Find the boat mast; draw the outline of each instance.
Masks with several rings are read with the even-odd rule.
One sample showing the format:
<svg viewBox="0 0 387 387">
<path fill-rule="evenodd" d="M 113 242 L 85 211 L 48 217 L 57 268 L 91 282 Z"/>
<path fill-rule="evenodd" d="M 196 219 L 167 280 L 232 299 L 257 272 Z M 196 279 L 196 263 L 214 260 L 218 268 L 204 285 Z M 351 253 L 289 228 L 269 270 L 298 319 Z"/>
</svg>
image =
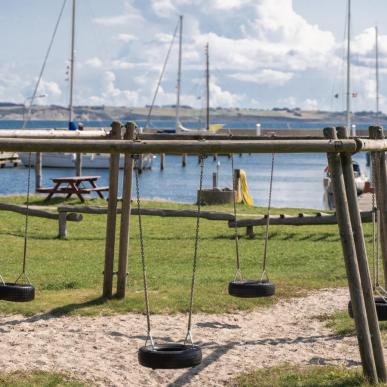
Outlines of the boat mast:
<svg viewBox="0 0 387 387">
<path fill-rule="evenodd" d="M 378 43 L 378 28 L 379 27 L 375 26 L 375 67 L 376 87 L 376 124 L 379 124 L 379 62 Z"/>
<path fill-rule="evenodd" d="M 351 46 L 350 44 L 351 34 L 351 0 L 348 0 L 348 9 L 347 32 L 347 81 L 346 104 L 346 123 L 347 127 L 351 134 L 352 135 L 353 135 L 353 131 L 351 125 L 351 103 L 350 74 L 351 76 L 350 69 Z"/>
<path fill-rule="evenodd" d="M 73 118 L 73 100 L 74 78 L 74 68 L 75 46 L 75 24 L 76 4 L 76 0 L 72 0 L 72 16 L 71 37 L 71 47 L 70 68 L 70 73 L 69 71 L 70 79 L 69 77 L 70 82 L 69 103 L 69 123 L 72 122 Z"/>
<path fill-rule="evenodd" d="M 206 57 L 206 127 L 207 131 L 209 131 L 210 119 L 210 114 L 209 116 L 210 110 L 210 92 L 209 87 L 210 87 L 209 83 L 210 79 L 209 68 L 209 45 L 207 42 L 205 51 Z"/>
<path fill-rule="evenodd" d="M 181 78 L 182 56 L 182 37 L 183 21 L 183 17 L 184 16 L 180 15 L 179 30 L 179 43 L 178 64 L 177 85 L 177 91 L 176 112 L 176 130 L 180 129 L 179 128 L 180 120 L 180 100 L 181 82 Z"/>
</svg>

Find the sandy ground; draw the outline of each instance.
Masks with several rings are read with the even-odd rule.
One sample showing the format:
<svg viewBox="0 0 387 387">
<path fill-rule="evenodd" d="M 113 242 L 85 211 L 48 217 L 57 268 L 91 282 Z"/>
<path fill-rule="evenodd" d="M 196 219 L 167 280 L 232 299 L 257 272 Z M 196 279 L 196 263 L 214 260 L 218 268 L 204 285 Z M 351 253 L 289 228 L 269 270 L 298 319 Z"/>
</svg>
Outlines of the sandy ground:
<svg viewBox="0 0 387 387">
<path fill-rule="evenodd" d="M 108 317 L 66 317 L 54 318 L 45 314 L 28 318 L 21 316 L 0 316 L 0 369 L 4 371 L 36 369 L 63 371 L 91 381 L 94 385 L 120 386 L 222 386 L 237 373 L 257 367 L 270 367 L 287 362 L 299 364 L 338 364 L 350 366 L 359 364 L 359 356 L 355 337 L 337 337 L 319 321 L 313 317 L 332 312 L 337 309 L 345 309 L 348 301 L 348 291 L 344 289 L 327 289 L 311 293 L 308 297 L 282 301 L 273 306 L 254 311 L 227 315 L 194 315 L 194 340 L 203 347 L 203 363 L 194 369 L 182 370 L 161 370 L 155 371 L 141 367 L 137 361 L 137 349 L 144 344 L 145 316 L 130 314 Z M 173 316 L 158 316 L 152 316 L 153 335 L 157 342 L 184 339 L 187 318 L 183 315 Z"/>
</svg>

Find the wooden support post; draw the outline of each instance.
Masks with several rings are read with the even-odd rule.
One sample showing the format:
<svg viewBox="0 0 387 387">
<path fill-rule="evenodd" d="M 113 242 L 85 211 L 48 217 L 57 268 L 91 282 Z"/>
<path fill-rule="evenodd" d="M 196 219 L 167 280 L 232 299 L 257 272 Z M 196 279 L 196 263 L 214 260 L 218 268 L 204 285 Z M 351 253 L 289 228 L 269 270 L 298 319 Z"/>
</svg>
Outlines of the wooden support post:
<svg viewBox="0 0 387 387">
<path fill-rule="evenodd" d="M 250 225 L 246 227 L 246 236 L 252 239 L 253 237 L 254 239 L 254 230 L 252 225 Z"/>
<path fill-rule="evenodd" d="M 125 154 L 123 184 L 122 206 L 121 219 L 119 250 L 118 272 L 117 281 L 117 292 L 116 294 L 117 298 L 124 298 L 126 289 L 129 248 L 130 224 L 131 202 L 133 167 L 133 157 L 129 154 Z M 126 131 L 124 139 L 131 140 L 134 138 L 135 128 L 135 124 L 129 121 L 126 125 Z"/>
<path fill-rule="evenodd" d="M 75 165 L 76 169 L 76 176 L 81 176 L 82 174 L 82 153 L 76 153 Z"/>
<path fill-rule="evenodd" d="M 161 153 L 163 154 L 160 154 L 160 170 L 164 170 L 165 160 L 165 153 Z"/>
<path fill-rule="evenodd" d="M 212 175 L 213 189 L 216 189 L 218 186 L 217 173 L 215 172 L 214 171 Z"/>
<path fill-rule="evenodd" d="M 355 245 L 348 207 L 342 167 L 339 153 L 329 153 L 327 156 L 331 175 L 336 206 L 336 212 L 347 275 L 349 289 L 352 305 L 361 359 L 364 373 L 371 383 L 375 383 L 378 381 L 369 328 L 366 312 L 359 270 L 357 260 Z M 324 137 L 333 140 L 336 136 L 336 132 L 334 128 L 324 128 Z"/>
<path fill-rule="evenodd" d="M 37 192 L 39 188 L 43 187 L 42 186 L 42 153 L 38 152 L 37 152 L 35 156 L 35 192 Z"/>
<path fill-rule="evenodd" d="M 347 198 L 354 240 L 364 299 L 371 339 L 374 357 L 379 381 L 385 382 L 387 378 L 383 352 L 383 348 L 374 299 L 372 285 L 369 271 L 367 254 L 365 244 L 364 235 L 357 196 L 357 192 L 352 163 L 352 157 L 350 153 L 341 153 L 340 155 L 343 172 Z M 337 134 L 339 139 L 345 139 L 350 138 L 346 127 L 338 127 Z"/>
<path fill-rule="evenodd" d="M 59 239 L 66 239 L 67 235 L 67 213 L 65 212 L 59 212 L 59 233 L 58 235 Z"/>
<path fill-rule="evenodd" d="M 380 212 L 380 222 L 379 224 L 381 236 L 380 240 L 383 260 L 384 284 L 385 288 L 387 285 L 387 237 L 386 239 L 387 228 L 387 176 L 385 152 L 372 152 L 372 166 L 373 174 L 375 177 L 375 193 L 377 205 Z M 378 126 L 369 126 L 369 135 L 371 139 L 384 139 L 383 129 Z"/>
<path fill-rule="evenodd" d="M 103 297 L 112 297 L 113 278 L 114 260 L 115 245 L 116 225 L 117 201 L 119 169 L 119 163 L 120 153 L 114 153 L 110 156 L 109 179 L 109 194 L 106 233 L 105 256 L 103 290 Z M 112 123 L 111 140 L 117 140 L 121 139 L 121 123 L 116 121 Z"/>
<path fill-rule="evenodd" d="M 182 167 L 186 167 L 187 161 L 187 155 L 185 152 L 182 156 Z"/>
</svg>

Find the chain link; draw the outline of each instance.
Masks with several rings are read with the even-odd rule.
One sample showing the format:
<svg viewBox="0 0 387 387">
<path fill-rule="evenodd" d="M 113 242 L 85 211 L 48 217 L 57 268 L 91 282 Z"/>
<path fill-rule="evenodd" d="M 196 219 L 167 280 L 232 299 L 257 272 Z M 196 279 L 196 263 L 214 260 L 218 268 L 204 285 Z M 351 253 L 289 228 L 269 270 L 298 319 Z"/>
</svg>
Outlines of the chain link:
<svg viewBox="0 0 387 387">
<path fill-rule="evenodd" d="M 272 190 L 273 180 L 274 168 L 275 154 L 273 153 L 272 152 L 271 169 L 269 188 L 269 194 L 267 212 L 266 227 L 265 232 L 264 249 L 263 260 L 261 281 L 264 277 L 267 281 L 268 280 L 268 276 L 266 270 L 267 257 L 268 243 L 269 236 L 270 214 L 271 208 Z"/>
<path fill-rule="evenodd" d="M 137 201 L 138 217 L 139 233 L 140 247 L 142 267 L 143 279 L 144 293 L 146 313 L 147 325 L 147 337 L 145 345 L 147 344 L 148 340 L 151 342 L 152 348 L 154 348 L 154 344 L 153 339 L 151 333 L 150 312 L 149 303 L 149 297 L 147 279 L 147 275 L 145 258 L 144 247 L 143 233 L 141 211 L 140 193 L 139 184 L 139 172 L 137 168 L 135 171 L 136 191 Z"/>
<path fill-rule="evenodd" d="M 197 263 L 197 258 L 199 237 L 200 225 L 201 202 L 202 198 L 201 197 L 203 182 L 204 168 L 204 164 L 205 156 L 200 155 L 200 173 L 199 192 L 197 204 L 197 212 L 196 225 L 195 238 L 194 249 L 193 262 L 192 275 L 190 296 L 189 311 L 187 330 L 187 333 L 184 342 L 185 345 L 189 337 L 190 341 L 193 346 L 192 332 L 191 331 L 192 323 L 192 319 L 193 303 L 195 283 Z"/>
<path fill-rule="evenodd" d="M 237 269 L 234 277 L 234 281 L 238 279 L 239 277 L 240 281 L 243 278 L 241 272 L 240 265 L 239 244 L 238 230 L 237 223 L 236 201 L 236 187 L 237 183 L 234 168 L 234 154 L 232 154 L 231 157 L 231 169 L 233 185 L 233 202 L 234 220 L 235 224 L 234 231 L 235 246 L 236 256 L 236 263 Z"/>
</svg>

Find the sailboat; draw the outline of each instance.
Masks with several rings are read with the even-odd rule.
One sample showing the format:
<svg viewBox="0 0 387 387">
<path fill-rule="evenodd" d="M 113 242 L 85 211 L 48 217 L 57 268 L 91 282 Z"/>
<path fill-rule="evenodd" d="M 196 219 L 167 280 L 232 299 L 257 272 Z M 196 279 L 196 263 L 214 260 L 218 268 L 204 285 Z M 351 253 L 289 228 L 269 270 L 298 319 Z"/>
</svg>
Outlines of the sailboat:
<svg viewBox="0 0 387 387">
<path fill-rule="evenodd" d="M 352 95 L 351 90 L 351 47 L 350 43 L 351 35 L 351 0 L 348 0 L 347 31 L 347 79 L 346 102 L 346 124 L 350 131 L 350 136 L 356 136 L 355 126 L 351 124 L 351 99 Z M 324 171 L 325 175 L 323 179 L 324 195 L 324 202 L 326 207 L 330 209 L 335 208 L 333 197 L 333 188 L 329 169 L 327 166 Z M 364 193 L 368 184 L 369 180 L 366 174 L 361 170 L 360 166 L 357 162 L 353 161 L 353 168 L 356 187 L 358 196 Z M 376 26 L 375 30 L 376 34 L 376 41 L 375 45 L 376 57 L 375 65 L 376 73 L 376 109 L 378 115 L 379 107 L 379 96 L 378 89 L 379 77 L 378 73 L 379 69 L 378 56 L 378 31 Z"/>
<path fill-rule="evenodd" d="M 42 167 L 49 168 L 75 168 L 77 176 L 81 175 L 81 169 L 108 169 L 110 165 L 110 155 L 97 153 L 87 154 L 63 153 L 43 153 L 41 163 Z M 68 110 L 69 116 L 68 120 L 69 124 L 69 130 L 84 130 L 79 123 L 78 127 L 74 121 L 73 103 L 74 87 L 75 44 L 76 0 L 72 0 L 72 7 L 71 32 L 71 56 L 68 71 L 70 85 Z M 151 168 L 154 156 L 151 154 L 144 154 L 141 159 L 136 160 L 134 167 L 142 170 Z M 18 154 L 24 166 L 28 166 L 29 161 L 29 154 L 23 152 Z M 120 158 L 119 166 L 122 170 L 124 167 L 124 158 L 122 154 Z M 36 160 L 31 157 L 31 166 L 35 165 Z"/>
<path fill-rule="evenodd" d="M 180 120 L 180 104 L 181 82 L 182 58 L 182 36 L 183 20 L 183 16 L 180 16 L 179 31 L 179 46 L 178 65 L 177 88 L 176 116 L 176 132 L 216 132 L 225 126 L 222 124 L 210 124 L 210 82 L 209 59 L 209 44 L 207 43 L 205 48 L 206 64 L 206 72 L 205 70 L 206 78 L 206 127 L 198 129 L 190 129 L 183 126 Z"/>
</svg>

